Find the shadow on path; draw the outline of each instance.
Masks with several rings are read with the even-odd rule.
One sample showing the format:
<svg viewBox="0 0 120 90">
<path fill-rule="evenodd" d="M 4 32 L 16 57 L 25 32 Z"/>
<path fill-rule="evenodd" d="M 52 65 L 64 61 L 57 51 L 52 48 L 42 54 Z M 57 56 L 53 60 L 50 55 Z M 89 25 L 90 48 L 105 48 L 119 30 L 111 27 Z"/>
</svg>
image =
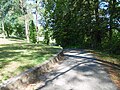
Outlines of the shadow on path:
<svg viewBox="0 0 120 90">
<path fill-rule="evenodd" d="M 75 68 L 81 64 L 88 63 L 89 63 L 89 61 L 87 62 L 77 63 L 79 64 L 75 65 L 71 68 L 63 72 L 62 72 L 53 78 L 49 80 L 48 80 L 44 83 L 46 84 L 42 86 L 35 90 L 38 90 L 44 88 L 46 86 L 55 79 L 64 74 Z"/>
<path fill-rule="evenodd" d="M 120 70 L 120 65 L 109 62 L 105 61 L 99 59 L 86 57 L 80 56 L 69 55 L 65 55 L 65 56 L 77 58 L 83 58 L 89 60 L 93 60 L 94 63 L 96 63 L 100 64 L 114 68 Z"/>
<path fill-rule="evenodd" d="M 50 79 L 47 79 L 47 76 L 45 80 L 44 79 L 45 84 L 36 89 L 37 90 L 42 90 L 42 89 L 46 90 L 50 90 L 50 88 L 49 89 L 43 89 L 47 87 L 52 87 L 53 86 L 49 86 L 54 80 L 59 78 L 60 77 L 64 76 L 66 73 L 73 74 L 69 72 L 71 71 L 72 72 L 73 71 L 77 73 L 78 75 L 82 75 L 84 76 L 83 78 L 90 80 L 87 82 L 94 82 L 93 84 L 93 86 L 97 90 L 118 90 L 116 89 L 112 89 L 112 86 L 114 87 L 115 86 L 111 84 L 113 84 L 109 77 L 106 73 L 103 67 L 101 66 L 105 66 L 114 68 L 118 70 L 120 70 L 120 66 L 115 64 L 100 60 L 93 57 L 86 57 L 89 56 L 89 55 L 92 56 L 92 54 L 86 54 L 87 53 L 87 52 L 83 50 L 79 52 L 79 50 L 77 51 L 67 51 L 71 54 L 68 54 L 64 53 L 64 55 L 66 58 L 60 65 L 60 67 L 62 63 L 64 65 L 62 66 L 66 66 L 66 67 L 62 67 L 62 68 L 55 71 L 54 70 L 52 74 L 49 75 L 52 76 L 50 75 L 54 76 Z M 71 80 L 66 81 L 68 82 L 72 82 L 76 79 L 78 79 L 79 83 L 80 81 L 84 83 L 85 82 L 87 81 L 83 79 L 79 79 L 81 78 L 79 77 L 71 77 L 73 76 L 71 75 L 70 74 L 71 79 Z M 103 89 L 104 87 L 104 85 L 102 88 L 102 84 L 106 85 L 110 85 L 104 88 L 108 87 L 108 89 Z M 99 89 L 97 89 L 94 84 L 95 84 L 99 86 Z M 85 53 L 87 56 L 80 56 Z M 62 69 L 64 69 L 66 70 L 64 70 L 61 72 Z M 93 78 L 97 79 L 94 81 Z M 62 89 L 55 89 L 57 90 L 61 90 Z M 89 89 L 91 90 L 95 90 L 95 89 Z M 69 89 L 70 90 L 75 90 L 73 89 Z M 92 83 L 90 83 L 91 85 L 92 87 Z M 99 85 L 100 83 L 101 85 L 100 87 Z M 51 88 L 52 90 L 56 90 L 54 89 L 53 89 Z M 99 83 L 97 82 L 96 81 L 99 81 Z M 69 76 L 65 75 L 68 77 L 69 77 Z M 67 89 L 65 89 L 65 90 L 69 90 Z M 66 69 L 64 68 L 68 68 Z M 80 77 L 82 78 L 82 76 Z M 64 85 L 63 87 L 65 87 Z M 109 89 L 110 87 L 111 89 Z"/>
</svg>

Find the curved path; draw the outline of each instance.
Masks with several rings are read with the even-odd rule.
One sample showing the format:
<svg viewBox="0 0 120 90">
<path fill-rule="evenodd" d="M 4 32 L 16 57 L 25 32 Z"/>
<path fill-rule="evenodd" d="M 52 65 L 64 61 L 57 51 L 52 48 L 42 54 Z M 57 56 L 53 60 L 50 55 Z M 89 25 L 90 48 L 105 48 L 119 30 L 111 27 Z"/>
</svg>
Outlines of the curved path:
<svg viewBox="0 0 120 90">
<path fill-rule="evenodd" d="M 65 58 L 65 60 L 58 65 L 53 71 L 45 75 L 40 77 L 41 79 L 42 77 L 44 82 L 43 85 L 39 86 L 36 90 L 117 90 L 117 89 L 116 85 L 112 82 L 109 76 L 105 70 L 103 65 L 98 61 L 96 60 L 92 54 L 81 50 L 66 50 L 66 52 L 64 52 Z"/>
</svg>

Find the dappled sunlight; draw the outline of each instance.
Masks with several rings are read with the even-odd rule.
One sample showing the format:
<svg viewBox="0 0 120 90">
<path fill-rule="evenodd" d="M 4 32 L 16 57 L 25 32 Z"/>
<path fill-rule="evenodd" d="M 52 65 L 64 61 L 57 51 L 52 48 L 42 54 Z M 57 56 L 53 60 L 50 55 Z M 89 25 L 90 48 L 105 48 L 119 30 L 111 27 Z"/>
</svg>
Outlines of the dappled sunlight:
<svg viewBox="0 0 120 90">
<path fill-rule="evenodd" d="M 20 43 L 24 43 L 22 42 L 26 43 L 24 42 L 26 41 L 22 40 L 17 39 L 19 40 L 15 39 L 6 39 L 0 38 L 0 45 L 3 44 L 9 44 Z"/>
<path fill-rule="evenodd" d="M 31 44 L 22 43 L 18 44 L 4 44 L 0 45 L 0 73 L 1 71 L 0 76 L 0 82 L 5 80 L 16 75 L 17 75 L 22 72 L 28 69 L 36 66 L 42 63 L 47 60 L 53 55 L 56 54 L 60 49 L 61 51 L 60 47 L 55 46 L 54 48 L 54 46 L 50 46 L 39 44 Z"/>
<path fill-rule="evenodd" d="M 104 85 L 100 79 L 104 79 L 103 76 L 98 77 L 99 74 L 104 75 L 102 71 L 98 68 L 105 64 L 110 67 L 117 69 L 119 69 L 120 65 L 120 11 L 119 13 L 120 5 L 120 0 L 0 0 L 0 82 L 19 74 L 20 73 L 33 67 L 38 66 L 50 58 L 56 56 L 59 51 L 63 49 L 62 53 L 65 57 L 64 61 L 64 65 L 60 66 L 57 78 L 62 75 L 67 73 L 67 72 L 71 71 L 71 74 L 64 78 L 70 77 L 67 82 L 61 78 L 61 81 L 57 81 L 58 85 L 55 85 L 55 90 L 59 89 L 59 85 L 61 86 L 60 90 L 74 90 L 72 89 L 78 90 L 80 85 L 81 90 L 85 90 L 88 88 L 92 90 L 91 86 L 95 87 L 94 83 L 96 82 L 102 85 Z M 93 90 L 102 90 L 107 89 L 100 86 L 97 84 L 98 88 Z M 77 87 L 68 87 L 72 86 L 72 81 L 79 82 L 83 84 L 73 83 L 73 85 L 79 86 Z M 79 76 L 85 79 L 83 80 L 72 73 L 77 73 L 81 72 Z M 109 79 L 108 82 L 105 78 L 105 85 L 111 88 L 111 84 L 107 85 L 106 83 L 109 83 Z M 70 81 L 69 86 L 64 87 L 63 88 L 64 83 L 65 85 Z M 93 78 L 93 81 L 88 79 L 87 77 Z M 97 52 L 97 53 L 93 50 L 101 50 Z M 54 90 L 51 88 L 46 88 L 49 90 Z M 55 61 L 59 61 L 57 60 L 55 57 Z M 114 90 L 110 88 L 109 90 Z"/>
<path fill-rule="evenodd" d="M 85 57 L 92 58 L 93 56 L 93 54 L 89 52 L 83 51 L 78 51 L 80 52 L 76 51 L 76 52 L 72 50 L 71 52 L 65 52 L 65 55 L 72 55 L 76 56 Z"/>
<path fill-rule="evenodd" d="M 49 73 L 45 74 L 44 77 L 45 79 L 42 81 L 45 83 L 39 86 L 36 86 L 37 90 L 57 90 L 55 89 L 62 90 L 73 90 L 71 89 L 80 90 L 80 89 L 83 90 L 117 90 L 117 88 L 111 80 L 108 74 L 105 70 L 103 65 L 100 63 L 96 63 L 97 59 L 85 57 L 85 55 L 89 55 L 89 53 L 92 57 L 91 53 L 86 52 L 82 53 L 83 54 L 81 57 L 81 55 L 82 54 L 77 51 L 71 52 L 73 50 L 66 50 L 68 51 L 64 51 L 65 59 L 65 60 L 56 67 L 55 68 L 54 70 Z M 81 54 L 79 55 L 78 54 L 78 53 Z M 77 57 L 76 55 L 77 54 Z"/>
<path fill-rule="evenodd" d="M 78 56 L 91 58 L 93 57 L 93 54 L 91 53 L 86 53 L 84 54 L 79 54 L 75 56 Z"/>
</svg>

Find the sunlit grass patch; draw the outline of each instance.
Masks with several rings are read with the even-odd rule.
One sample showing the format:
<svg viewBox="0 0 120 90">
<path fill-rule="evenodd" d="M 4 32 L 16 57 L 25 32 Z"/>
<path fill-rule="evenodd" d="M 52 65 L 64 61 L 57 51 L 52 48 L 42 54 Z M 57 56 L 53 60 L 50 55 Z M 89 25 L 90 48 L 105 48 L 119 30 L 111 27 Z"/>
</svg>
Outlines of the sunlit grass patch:
<svg viewBox="0 0 120 90">
<path fill-rule="evenodd" d="M 95 51 L 95 54 L 97 58 L 102 60 L 110 62 L 116 64 L 120 65 L 120 55 L 111 54 L 106 52 L 100 51 Z"/>
<path fill-rule="evenodd" d="M 47 60 L 53 55 L 60 51 L 61 48 L 57 46 L 49 46 L 42 44 L 32 44 L 20 43 L 18 44 L 6 44 L 6 45 L 4 44 L 0 45 L 0 82 L 5 81 L 3 80 L 7 80 L 7 79 L 19 74 L 20 73 L 28 69 L 36 66 L 42 63 Z"/>
</svg>

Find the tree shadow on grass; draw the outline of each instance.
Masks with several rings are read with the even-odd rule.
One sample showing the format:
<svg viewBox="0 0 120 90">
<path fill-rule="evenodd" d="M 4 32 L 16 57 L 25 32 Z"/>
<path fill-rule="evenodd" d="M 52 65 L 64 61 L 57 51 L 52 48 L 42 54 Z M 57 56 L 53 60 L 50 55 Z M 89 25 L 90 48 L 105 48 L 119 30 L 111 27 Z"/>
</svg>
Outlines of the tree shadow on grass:
<svg viewBox="0 0 120 90">
<path fill-rule="evenodd" d="M 19 52 L 13 52 L 3 51 L 1 52 L 0 53 L 0 68 L 3 68 L 11 62 L 14 61 L 19 61 L 14 59 L 9 59 L 15 57 L 21 53 Z"/>
<path fill-rule="evenodd" d="M 4 59 L 2 58 L 6 59 L 4 58 L 10 58 L 16 56 L 20 54 L 20 52 L 16 52 L 8 51 L 3 51 L 1 52 L 0 53 L 0 59 Z"/>
<path fill-rule="evenodd" d="M 39 44 L 12 44 L 8 45 L 1 45 L 0 50 L 0 58 L 1 62 L 0 60 L 1 67 L 5 66 L 6 65 L 10 63 L 8 62 L 17 61 L 21 61 L 17 59 L 21 58 L 19 57 L 26 58 L 29 60 L 34 59 L 40 61 L 37 59 L 43 59 L 40 57 L 43 57 L 47 54 L 53 54 L 57 53 L 60 49 L 56 48 L 43 45 Z M 26 50 L 27 50 L 29 54 L 29 50 L 31 53 L 30 55 L 23 54 L 22 50 L 23 51 Z M 14 58 L 16 59 L 14 59 L 13 61 L 13 57 Z M 12 60 L 7 60 L 10 59 Z M 15 57 L 18 57 L 16 58 Z"/>
<path fill-rule="evenodd" d="M 9 72 L 9 69 L 10 67 L 14 69 L 10 71 L 15 74 L 15 75 L 19 74 L 19 73 L 29 69 L 33 67 L 42 63 L 54 54 L 58 52 L 60 49 L 55 47 L 43 45 L 44 44 L 36 44 L 20 43 L 19 44 L 17 43 L 15 44 L 8 44 L 0 45 L 0 73 L 2 74 L 0 74 L 3 79 L 4 76 L 8 76 L 7 77 L 6 79 L 5 77 L 5 80 L 8 79 L 8 77 L 12 77 L 11 76 L 11 74 L 7 73 Z M 1 79 L 0 82 L 2 81 Z M 14 65 L 15 63 L 15 67 Z M 4 71 L 5 70 L 7 71 Z M 12 75 L 13 76 L 13 74 Z"/>
<path fill-rule="evenodd" d="M 0 51 L 11 50 L 36 50 L 43 51 L 56 52 L 62 49 L 58 48 L 60 47 L 48 46 L 41 44 L 31 44 L 21 43 L 19 44 L 10 44 L 4 45 L 0 45 L 1 47 L 0 46 Z"/>
</svg>

